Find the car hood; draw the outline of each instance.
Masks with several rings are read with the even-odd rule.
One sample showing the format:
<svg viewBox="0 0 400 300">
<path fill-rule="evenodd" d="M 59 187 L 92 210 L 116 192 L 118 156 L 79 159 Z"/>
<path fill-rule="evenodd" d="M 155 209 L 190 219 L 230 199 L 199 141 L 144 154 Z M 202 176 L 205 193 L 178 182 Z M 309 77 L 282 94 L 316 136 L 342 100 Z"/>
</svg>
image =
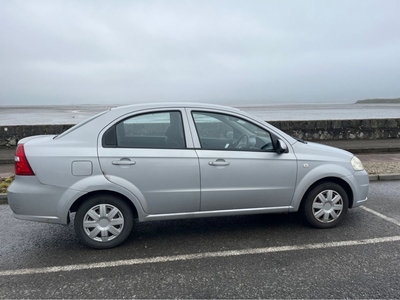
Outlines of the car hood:
<svg viewBox="0 0 400 300">
<path fill-rule="evenodd" d="M 354 155 L 347 151 L 337 148 L 321 144 L 311 142 L 307 142 L 306 144 L 300 142 L 296 142 L 292 146 L 295 152 L 296 157 L 300 160 L 306 160 L 329 161 L 334 161 L 349 162 Z"/>
</svg>

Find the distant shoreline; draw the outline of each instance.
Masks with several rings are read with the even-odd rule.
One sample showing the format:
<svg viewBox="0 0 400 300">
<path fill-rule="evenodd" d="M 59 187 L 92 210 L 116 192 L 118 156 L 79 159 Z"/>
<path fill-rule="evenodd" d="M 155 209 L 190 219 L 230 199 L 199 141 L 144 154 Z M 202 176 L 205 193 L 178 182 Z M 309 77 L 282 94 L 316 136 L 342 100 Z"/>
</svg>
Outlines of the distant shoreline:
<svg viewBox="0 0 400 300">
<path fill-rule="evenodd" d="M 359 100 L 354 104 L 400 104 L 400 98 L 383 99 L 377 98 L 375 99 L 371 99 Z"/>
</svg>

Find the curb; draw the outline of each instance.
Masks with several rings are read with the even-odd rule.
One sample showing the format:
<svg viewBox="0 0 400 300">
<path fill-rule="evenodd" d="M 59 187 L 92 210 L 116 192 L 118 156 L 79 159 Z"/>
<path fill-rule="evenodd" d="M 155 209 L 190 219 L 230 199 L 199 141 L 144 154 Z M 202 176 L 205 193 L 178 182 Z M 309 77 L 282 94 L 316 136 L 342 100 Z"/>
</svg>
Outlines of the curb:
<svg viewBox="0 0 400 300">
<path fill-rule="evenodd" d="M 369 175 L 369 180 L 372 181 L 381 181 L 396 180 L 400 180 L 400 175 L 399 173 L 395 173 L 393 174 L 385 174 L 373 175 Z"/>
<path fill-rule="evenodd" d="M 0 165 L 9 164 L 14 164 L 15 162 L 15 160 L 13 159 L 0 159 Z"/>
<path fill-rule="evenodd" d="M 379 175 L 379 177 L 380 182 L 381 181 L 392 180 L 400 180 L 400 174 L 383 174 Z"/>
<path fill-rule="evenodd" d="M 396 180 L 400 180 L 400 174 L 380 174 L 378 175 L 369 175 L 369 181 L 385 181 Z M 0 194 L 0 205 L 4 205 L 8 204 L 7 194 L 6 193 L 4 194 Z"/>
<path fill-rule="evenodd" d="M 378 181 L 379 179 L 379 175 L 369 175 L 369 181 Z"/>
<path fill-rule="evenodd" d="M 8 194 L 0 194 L 0 205 L 3 205 L 8 204 L 7 195 Z"/>
<path fill-rule="evenodd" d="M 383 154 L 394 153 L 398 153 L 400 152 L 400 148 L 396 147 L 396 148 L 355 148 L 349 148 L 343 147 L 345 148 L 339 148 L 345 150 L 354 154 Z"/>
</svg>

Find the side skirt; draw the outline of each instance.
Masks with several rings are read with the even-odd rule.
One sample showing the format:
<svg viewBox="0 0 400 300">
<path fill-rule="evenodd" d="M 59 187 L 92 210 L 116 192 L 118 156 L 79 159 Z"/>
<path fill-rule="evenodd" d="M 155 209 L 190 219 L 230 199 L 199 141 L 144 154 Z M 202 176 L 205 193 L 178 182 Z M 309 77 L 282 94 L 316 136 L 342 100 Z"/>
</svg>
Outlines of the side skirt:
<svg viewBox="0 0 400 300">
<path fill-rule="evenodd" d="M 280 213 L 288 213 L 291 206 L 283 206 L 281 207 L 258 208 L 240 209 L 220 210 L 212 211 L 208 211 L 186 212 L 182 213 L 160 214 L 146 215 L 141 218 L 139 217 L 140 222 L 152 221 L 161 220 L 186 219 L 191 218 L 199 218 L 212 217 L 223 216 L 246 215 L 257 214 Z"/>
</svg>

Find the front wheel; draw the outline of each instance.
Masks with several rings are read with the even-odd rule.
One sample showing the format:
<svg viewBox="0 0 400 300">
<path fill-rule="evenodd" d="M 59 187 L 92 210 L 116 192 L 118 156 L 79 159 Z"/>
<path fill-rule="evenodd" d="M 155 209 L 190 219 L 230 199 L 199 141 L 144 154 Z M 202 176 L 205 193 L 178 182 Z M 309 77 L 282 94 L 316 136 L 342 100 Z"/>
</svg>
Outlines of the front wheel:
<svg viewBox="0 0 400 300">
<path fill-rule="evenodd" d="M 117 197 L 110 195 L 96 195 L 86 200 L 78 209 L 75 218 L 74 225 L 76 233 L 80 240 L 82 242 L 88 246 L 98 249 L 105 249 L 117 246 L 127 239 L 133 227 L 133 217 L 131 209 L 124 201 Z"/>
<path fill-rule="evenodd" d="M 326 182 L 315 187 L 307 195 L 303 207 L 303 212 L 306 219 L 309 224 L 317 228 L 330 228 L 336 226 L 346 215 L 348 208 L 348 196 L 344 189 L 338 184 L 330 182 Z"/>
</svg>

